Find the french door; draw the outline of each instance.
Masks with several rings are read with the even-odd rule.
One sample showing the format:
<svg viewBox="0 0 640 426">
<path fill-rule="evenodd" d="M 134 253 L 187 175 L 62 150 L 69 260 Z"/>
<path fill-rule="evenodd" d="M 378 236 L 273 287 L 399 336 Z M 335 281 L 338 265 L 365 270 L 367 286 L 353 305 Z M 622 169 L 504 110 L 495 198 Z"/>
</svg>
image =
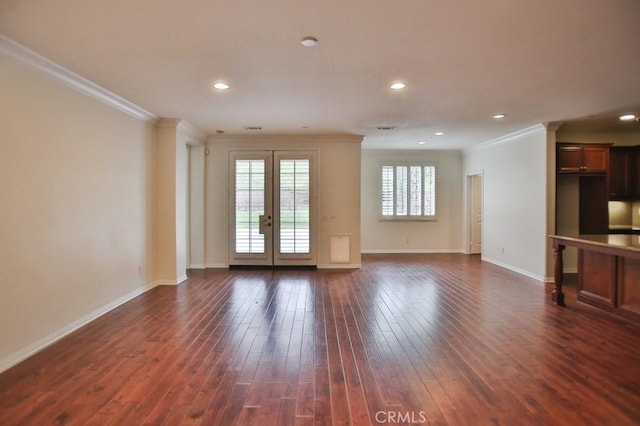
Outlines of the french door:
<svg viewBox="0 0 640 426">
<path fill-rule="evenodd" d="M 316 265 L 315 211 L 316 153 L 312 151 L 232 151 L 229 160 L 230 208 L 229 265 Z"/>
</svg>

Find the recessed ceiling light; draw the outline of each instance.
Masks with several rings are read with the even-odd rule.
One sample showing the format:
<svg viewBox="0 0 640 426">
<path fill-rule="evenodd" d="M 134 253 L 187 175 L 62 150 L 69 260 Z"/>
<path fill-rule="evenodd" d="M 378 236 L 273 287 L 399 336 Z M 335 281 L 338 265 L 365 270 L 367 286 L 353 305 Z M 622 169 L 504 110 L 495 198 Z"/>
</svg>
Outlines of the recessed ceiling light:
<svg viewBox="0 0 640 426">
<path fill-rule="evenodd" d="M 307 47 L 311 47 L 315 46 L 318 42 L 317 38 L 309 36 L 308 37 L 304 37 L 300 42 L 303 46 Z"/>
<path fill-rule="evenodd" d="M 424 141 L 419 141 L 418 144 L 420 145 L 424 145 L 427 143 Z"/>
<path fill-rule="evenodd" d="M 437 136 L 443 136 L 444 134 L 444 132 L 440 131 L 439 132 L 435 132 L 434 135 Z"/>
<path fill-rule="evenodd" d="M 221 90 L 226 90 L 230 88 L 230 87 L 227 83 L 221 82 L 217 82 L 212 86 L 216 89 Z"/>
<path fill-rule="evenodd" d="M 506 117 L 506 114 L 500 113 L 496 114 L 495 114 L 491 117 L 494 119 L 502 119 Z"/>
<path fill-rule="evenodd" d="M 636 120 L 636 116 L 637 115 L 629 113 L 631 114 L 625 114 L 620 116 L 619 119 L 622 121 L 629 121 Z"/>
<path fill-rule="evenodd" d="M 391 84 L 390 87 L 393 90 L 401 90 L 405 88 L 406 88 L 406 84 L 402 82 L 395 82 Z"/>
</svg>

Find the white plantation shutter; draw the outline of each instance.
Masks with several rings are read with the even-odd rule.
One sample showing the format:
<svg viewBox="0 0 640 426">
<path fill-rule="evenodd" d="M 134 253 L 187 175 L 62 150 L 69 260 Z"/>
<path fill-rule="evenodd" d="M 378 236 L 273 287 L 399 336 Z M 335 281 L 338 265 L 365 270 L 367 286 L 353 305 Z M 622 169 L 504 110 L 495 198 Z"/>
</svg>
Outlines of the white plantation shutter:
<svg viewBox="0 0 640 426">
<path fill-rule="evenodd" d="M 436 166 L 427 164 L 389 164 L 381 166 L 381 218 L 389 219 L 431 220 L 436 218 Z"/>
<path fill-rule="evenodd" d="M 310 253 L 310 159 L 281 159 L 279 168 L 280 174 L 280 252 L 293 254 Z"/>
<path fill-rule="evenodd" d="M 393 180 L 394 166 L 382 166 L 382 194 L 381 198 L 382 204 L 382 209 L 381 214 L 384 216 L 394 216 L 394 184 L 393 186 L 394 178 Z"/>
<path fill-rule="evenodd" d="M 264 235 L 259 232 L 259 216 L 264 214 L 265 194 L 265 162 L 261 159 L 243 159 L 235 161 L 235 215 L 236 219 L 235 228 L 235 253 L 265 253 Z"/>
<path fill-rule="evenodd" d="M 436 216 L 436 192 L 435 188 L 436 184 L 436 172 L 434 166 L 424 166 L 423 169 L 423 174 L 424 184 L 425 188 L 423 192 L 424 194 L 424 198 L 423 215 L 428 216 Z"/>
</svg>

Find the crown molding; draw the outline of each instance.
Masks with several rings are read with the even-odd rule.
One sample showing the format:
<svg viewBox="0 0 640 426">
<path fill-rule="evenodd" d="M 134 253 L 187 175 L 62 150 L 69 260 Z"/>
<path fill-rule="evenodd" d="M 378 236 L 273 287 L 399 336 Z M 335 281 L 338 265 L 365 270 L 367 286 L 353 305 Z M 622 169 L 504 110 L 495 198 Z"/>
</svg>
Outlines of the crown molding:
<svg viewBox="0 0 640 426">
<path fill-rule="evenodd" d="M 150 121 L 158 119 L 155 115 L 79 75 L 69 70 L 20 44 L 5 36 L 0 33 L 0 52 L 5 54 L 13 58 L 34 69 L 39 71 L 66 86 L 101 102 L 125 113 L 139 120 Z"/>
<path fill-rule="evenodd" d="M 563 121 L 552 121 L 548 122 L 545 122 L 544 125 L 547 130 L 553 132 L 558 130 L 564 123 Z"/>
<path fill-rule="evenodd" d="M 172 129 L 187 137 L 188 141 L 187 142 L 188 145 L 204 145 L 208 136 L 199 129 L 188 122 L 182 119 L 166 117 L 161 117 L 155 121 L 155 126 L 158 128 L 165 128 Z"/>
<path fill-rule="evenodd" d="M 465 148 L 463 151 L 465 153 L 473 152 L 479 150 L 484 149 L 501 144 L 510 142 L 536 132 L 543 131 L 547 132 L 545 126 L 541 124 L 537 124 L 532 126 L 519 130 L 503 136 L 493 139 Z"/>
<path fill-rule="evenodd" d="M 167 117 L 160 117 L 155 123 L 156 127 L 160 128 L 164 128 L 177 129 L 181 121 L 180 119 Z"/>
<path fill-rule="evenodd" d="M 207 134 L 202 131 L 190 123 L 182 119 L 178 124 L 178 129 L 184 133 L 190 140 L 190 142 L 197 142 L 197 144 L 202 144 L 206 142 L 207 138 Z"/>
<path fill-rule="evenodd" d="M 362 135 L 357 135 L 345 133 L 291 134 L 275 134 L 268 133 L 264 134 L 257 134 L 211 135 L 208 138 L 207 142 L 212 143 L 241 143 L 245 142 L 274 143 L 286 142 L 293 143 L 328 143 L 332 142 L 345 143 L 356 143 L 361 144 L 364 138 Z"/>
</svg>

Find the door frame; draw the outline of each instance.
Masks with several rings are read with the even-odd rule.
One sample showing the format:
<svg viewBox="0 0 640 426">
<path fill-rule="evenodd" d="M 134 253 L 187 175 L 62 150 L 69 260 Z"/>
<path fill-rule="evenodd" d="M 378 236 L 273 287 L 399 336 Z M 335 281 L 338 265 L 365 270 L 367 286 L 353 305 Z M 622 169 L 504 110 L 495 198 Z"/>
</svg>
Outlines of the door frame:
<svg viewBox="0 0 640 426">
<path fill-rule="evenodd" d="M 273 174 L 272 163 L 269 159 L 272 155 L 270 150 L 243 150 L 239 151 L 230 151 L 228 161 L 228 259 L 228 265 L 244 265 L 267 266 L 272 265 L 273 256 L 271 252 L 272 244 L 268 244 L 266 236 L 265 241 L 264 253 L 236 253 L 234 248 L 236 244 L 235 211 L 235 190 L 236 186 L 235 161 L 244 159 L 249 160 L 264 160 L 265 164 L 265 196 L 264 205 L 265 212 L 272 210 L 271 203 L 273 199 L 271 192 L 272 186 L 266 184 Z"/>
<path fill-rule="evenodd" d="M 478 254 L 482 255 L 482 249 L 484 245 L 484 234 L 483 230 L 484 226 L 484 176 L 482 172 L 477 173 L 473 173 L 466 175 L 466 219 L 465 223 L 466 227 L 464 252 L 467 254 Z M 473 212 L 474 202 L 473 202 L 475 193 L 473 184 L 474 178 L 480 178 L 481 209 L 482 221 L 481 225 L 480 252 L 476 252 L 472 249 L 473 239 L 474 214 Z"/>
<path fill-rule="evenodd" d="M 311 150 L 273 150 L 274 191 L 273 192 L 273 209 L 274 215 L 279 212 L 279 193 L 276 192 L 276 187 L 279 188 L 279 183 L 280 175 L 276 173 L 279 169 L 275 162 L 281 159 L 296 159 L 300 158 L 309 159 L 309 210 L 309 253 L 293 254 L 281 254 L 276 248 L 280 241 L 280 223 L 274 219 L 273 256 L 275 266 L 317 266 L 317 259 L 318 255 L 317 244 L 317 204 L 318 196 L 317 192 L 318 170 L 318 155 L 317 151 Z"/>
<path fill-rule="evenodd" d="M 228 217 L 227 222 L 228 232 L 227 257 L 229 266 L 317 266 L 318 252 L 318 186 L 319 174 L 318 161 L 319 155 L 318 150 L 266 149 L 241 149 L 229 151 L 227 167 L 228 173 Z M 272 235 L 270 241 L 265 237 L 265 254 L 239 254 L 235 252 L 235 159 L 258 159 L 265 158 L 265 212 L 271 211 L 273 217 L 270 224 Z M 279 234 L 280 225 L 276 217 L 279 212 L 278 202 L 279 198 L 278 188 L 280 176 L 275 174 L 280 170 L 276 163 L 280 159 L 294 159 L 297 158 L 308 158 L 310 162 L 310 177 L 309 188 L 310 192 L 309 231 L 309 253 L 299 254 L 282 254 L 276 249 L 279 242 Z"/>
</svg>

